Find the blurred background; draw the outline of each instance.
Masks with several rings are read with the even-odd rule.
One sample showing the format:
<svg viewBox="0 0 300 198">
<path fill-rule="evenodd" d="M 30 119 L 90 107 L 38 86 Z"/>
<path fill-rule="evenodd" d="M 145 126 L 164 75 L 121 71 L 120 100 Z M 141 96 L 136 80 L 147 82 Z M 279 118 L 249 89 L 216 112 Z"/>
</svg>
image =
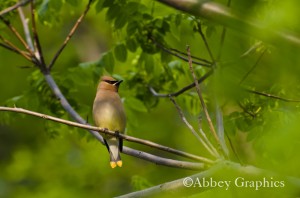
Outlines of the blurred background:
<svg viewBox="0 0 300 198">
<path fill-rule="evenodd" d="M 227 29 L 224 45 L 220 45 L 223 27 L 210 21 L 185 14 L 154 1 L 100 1 L 95 2 L 65 49 L 53 67 L 52 75 L 70 103 L 82 117 L 93 123 L 91 113 L 97 85 L 101 75 L 108 74 L 125 81 L 120 88 L 120 94 L 123 99 L 128 120 L 127 134 L 152 141 L 181 150 L 207 157 L 211 157 L 191 133 L 181 120 L 175 107 L 168 98 L 155 98 L 149 91 L 149 85 L 161 93 L 169 93 L 174 92 L 193 82 L 187 63 L 166 53 L 146 38 L 149 33 L 165 46 L 185 52 L 186 45 L 190 45 L 192 55 L 211 60 L 195 24 L 200 21 L 207 40 L 214 56 L 219 56 L 218 68 L 214 76 L 201 85 L 210 112 L 215 124 L 214 108 L 216 100 L 223 112 L 226 138 L 229 147 L 231 160 L 243 164 L 249 164 L 270 170 L 282 175 L 299 177 L 299 143 L 300 139 L 299 102 L 284 101 L 247 92 L 246 89 L 268 93 L 287 99 L 300 100 L 299 65 L 299 48 L 280 42 L 275 45 L 263 42 L 250 35 Z M 161 166 L 136 158 L 122 154 L 123 168 L 110 169 L 109 158 L 106 148 L 93 138 L 87 131 L 34 117 L 11 112 L 0 112 L 0 197 L 97 197 L 110 197 L 124 194 L 195 174 L 198 172 Z M 71 120 L 44 81 L 43 76 L 37 68 L 20 56 L 0 47 L 0 106 L 14 106 Z M 87 2 L 51 1 L 38 1 L 38 31 L 46 62 L 49 62 L 84 9 Z M 285 2 L 273 0 L 264 0 L 248 1 L 231 1 L 231 7 L 243 14 L 244 19 L 255 18 L 268 28 L 299 34 L 299 14 L 296 0 Z M 198 131 L 198 117 L 202 117 L 202 126 L 205 132 L 210 133 L 196 93 L 193 89 L 177 97 L 176 101 L 182 107 L 187 118 Z M 274 193 L 264 189 L 259 191 L 239 189 L 213 189 L 194 197 L 211 197 L 222 196 L 226 197 L 268 195 Z M 168 158 L 187 160 L 164 152 L 125 141 L 124 145 Z M 0 24 L 0 34 L 13 42 L 18 43 L 5 25 Z M 8 16 L 11 23 L 21 32 L 23 32 L 18 13 Z M 195 65 L 196 76 L 201 76 L 210 70 L 200 65 Z M 29 9 L 27 5 L 23 11 L 29 17 Z M 217 1 L 225 5 L 227 1 Z M 285 195 L 291 192 L 285 192 L 278 196 Z"/>
</svg>

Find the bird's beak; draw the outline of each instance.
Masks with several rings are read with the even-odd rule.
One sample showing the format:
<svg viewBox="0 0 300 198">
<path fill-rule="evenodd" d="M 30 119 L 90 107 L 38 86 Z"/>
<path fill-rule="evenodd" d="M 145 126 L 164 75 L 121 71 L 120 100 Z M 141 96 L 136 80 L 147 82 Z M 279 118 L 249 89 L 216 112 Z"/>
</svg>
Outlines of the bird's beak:
<svg viewBox="0 0 300 198">
<path fill-rule="evenodd" d="M 114 84 L 115 86 L 119 86 L 123 81 L 124 80 L 120 80 L 115 83 Z"/>
</svg>

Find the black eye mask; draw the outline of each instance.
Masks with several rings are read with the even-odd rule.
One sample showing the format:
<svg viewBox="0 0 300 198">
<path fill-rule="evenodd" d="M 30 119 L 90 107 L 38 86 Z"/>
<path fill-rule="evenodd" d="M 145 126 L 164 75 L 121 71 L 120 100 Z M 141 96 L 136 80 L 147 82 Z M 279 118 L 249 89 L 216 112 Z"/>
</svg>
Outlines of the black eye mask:
<svg viewBox="0 0 300 198">
<path fill-rule="evenodd" d="M 103 80 L 106 82 L 113 85 L 114 84 L 118 82 L 119 81 L 113 80 Z"/>
</svg>

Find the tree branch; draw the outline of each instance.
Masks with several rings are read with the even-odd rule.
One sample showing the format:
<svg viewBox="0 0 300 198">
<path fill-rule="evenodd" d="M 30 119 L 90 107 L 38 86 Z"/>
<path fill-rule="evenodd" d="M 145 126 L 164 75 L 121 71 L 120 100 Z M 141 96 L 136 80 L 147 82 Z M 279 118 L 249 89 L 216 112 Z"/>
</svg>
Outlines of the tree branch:
<svg viewBox="0 0 300 198">
<path fill-rule="evenodd" d="M 150 35 L 149 39 L 158 47 L 164 51 L 178 58 L 180 58 L 180 59 L 185 61 L 188 62 L 188 58 L 185 57 L 178 54 L 180 54 L 187 56 L 186 55 L 186 54 L 175 49 L 171 49 L 166 47 L 162 44 L 157 41 L 152 37 Z M 195 64 L 207 67 L 211 67 L 212 63 L 205 59 L 199 58 L 197 56 L 196 60 L 197 59 L 202 62 L 194 61 L 193 60 L 193 64 Z"/>
<path fill-rule="evenodd" d="M 17 107 L 12 108 L 8 107 L 1 107 L 0 105 L 0 111 L 7 111 L 20 113 L 34 116 L 42 118 L 48 120 L 53 121 L 67 125 L 89 130 L 92 131 L 99 132 L 103 134 L 120 137 L 121 138 L 130 142 L 133 142 L 152 147 L 161 150 L 194 160 L 200 161 L 211 164 L 213 163 L 213 161 L 203 157 L 201 157 L 191 154 L 184 152 L 168 147 L 146 140 L 130 136 L 123 134 L 119 134 L 114 131 L 107 130 L 103 128 L 99 128 L 91 125 L 83 124 L 62 119 L 44 114 L 39 113 L 20 108 L 15 108 Z M 153 156 L 147 155 L 149 159 L 153 159 L 154 155 Z M 195 165 L 195 167 L 199 167 L 199 163 L 198 165 L 192 163 L 189 165 Z M 172 161 L 169 161 L 173 163 L 176 162 L 180 162 L 176 160 Z M 161 162 L 163 158 L 159 158 Z M 146 156 L 146 153 L 142 154 Z"/>
<path fill-rule="evenodd" d="M 210 48 L 207 40 L 202 30 L 202 27 L 200 22 L 197 23 L 198 29 L 198 31 L 203 41 L 208 52 L 212 62 L 213 62 L 213 66 L 215 67 L 216 62 L 212 52 Z M 192 61 L 192 57 L 188 52 L 189 56 L 187 56 L 191 58 L 189 58 L 190 60 L 191 61 Z"/>
<path fill-rule="evenodd" d="M 221 57 L 224 44 L 226 34 L 227 30 L 228 29 L 224 26 L 223 25 L 222 30 L 220 42 L 220 46 L 218 52 L 216 61 L 220 61 Z M 228 0 L 227 3 L 227 7 L 230 7 L 231 4 L 231 0 Z"/>
<path fill-rule="evenodd" d="M 48 73 L 45 62 L 42 50 L 40 43 L 39 38 L 37 31 L 35 16 L 35 10 L 34 3 L 32 0 L 30 3 L 30 9 L 32 21 L 32 29 L 34 41 L 35 47 L 37 50 L 37 52 L 35 56 L 38 59 L 39 63 L 38 63 L 41 71 L 44 73 Z M 38 58 L 37 56 L 38 54 Z"/>
<path fill-rule="evenodd" d="M 279 100 L 286 102 L 300 102 L 300 100 L 293 99 L 289 99 L 274 95 L 267 93 L 257 91 L 248 89 L 245 89 L 246 91 L 251 93 L 267 97 Z"/>
<path fill-rule="evenodd" d="M 153 96 L 158 97 L 176 97 L 180 95 L 186 91 L 191 89 L 191 88 L 195 87 L 195 82 L 192 83 L 186 86 L 179 90 L 179 91 L 167 94 L 164 94 L 158 93 L 153 89 L 155 88 L 149 87 L 149 89 L 151 92 Z M 202 83 L 205 80 L 211 75 L 213 74 L 213 70 L 208 71 L 204 76 L 202 76 L 198 81 L 198 83 Z"/>
<path fill-rule="evenodd" d="M 218 3 L 210 1 L 204 0 L 156 0 L 176 9 L 186 12 L 193 15 L 202 17 L 230 28 L 235 29 L 244 33 L 253 35 L 254 36 L 265 41 L 277 44 L 281 42 L 286 42 L 298 47 L 300 46 L 300 38 L 294 34 L 288 32 L 282 31 L 276 31 L 272 29 L 266 27 L 257 21 L 247 19 L 240 14 L 238 14 L 231 9 Z"/>
<path fill-rule="evenodd" d="M 190 54 L 190 48 L 188 45 L 187 50 L 189 61 L 189 65 L 191 73 L 192 74 L 196 89 L 197 93 L 199 98 L 204 112 L 209 126 L 211 132 L 215 139 L 222 149 L 222 151 L 224 151 L 222 145 L 218 136 L 216 132 L 214 127 L 207 109 L 206 105 L 202 96 L 201 90 L 196 76 L 194 72 L 194 70 L 192 64 L 192 60 Z"/>
<path fill-rule="evenodd" d="M 204 163 L 199 163 L 182 161 L 165 158 L 161 157 L 151 154 L 137 150 L 127 147 L 123 146 L 123 150 L 122 152 L 126 154 L 151 162 L 157 165 L 161 165 L 175 168 L 193 170 L 202 171 L 207 169 L 209 167 Z"/>
<path fill-rule="evenodd" d="M 25 18 L 23 11 L 21 7 L 20 8 L 19 6 L 18 11 L 20 17 L 20 21 L 21 20 L 24 31 L 25 37 L 30 50 L 33 52 L 34 50 L 34 46 L 31 38 L 30 31 L 28 25 L 28 23 Z"/>
<path fill-rule="evenodd" d="M 0 35 L 0 38 L 4 43 L 1 44 L 1 46 L 16 53 L 21 55 L 22 56 L 26 59 L 30 61 L 31 63 L 32 61 L 30 55 L 26 52 L 23 51 L 16 46 L 12 43 L 4 38 Z"/>
<path fill-rule="evenodd" d="M 245 74 L 241 80 L 240 79 L 239 85 L 241 85 L 253 70 L 257 67 L 258 63 L 259 63 L 266 52 L 267 50 L 267 48 L 265 48 L 258 58 L 254 65 L 253 65 L 249 71 Z"/>
<path fill-rule="evenodd" d="M 29 46 L 27 44 L 17 30 L 11 25 L 9 21 L 0 16 L 0 18 L 11 31 L 16 37 L 23 45 L 27 50 L 30 50 Z"/>
<path fill-rule="evenodd" d="M 215 110 L 217 131 L 216 133 L 217 135 L 224 154 L 225 154 L 227 157 L 229 153 L 227 148 L 224 136 L 224 129 L 223 118 L 222 113 L 216 98 L 214 91 L 212 91 L 213 97 L 213 101 L 215 104 Z M 217 63 L 215 58 L 210 48 L 207 40 L 202 30 L 202 26 L 200 22 L 197 22 L 198 30 L 199 33 L 203 41 L 208 52 L 213 63 L 213 69 L 216 69 Z M 208 115 L 208 121 L 210 128 L 214 130 L 214 127 L 212 123 L 208 113 L 206 114 L 205 112 L 206 118 Z M 202 97 L 199 87 L 198 94 L 201 102 L 201 96 Z M 221 39 L 224 39 L 225 35 L 225 30 L 223 29 L 224 30 L 223 32 L 224 34 Z M 192 74 L 193 72 L 193 68 L 191 64 L 190 66 Z M 189 59 L 192 59 L 192 57 L 189 52 L 189 56 L 190 54 Z M 202 105 L 204 104 L 205 106 L 204 99 Z M 190 50 L 190 48 L 188 48 L 188 53 Z M 222 43 L 224 41 L 221 41 L 221 45 Z M 203 108 L 206 108 L 204 105 Z M 197 85 L 196 83 L 196 87 L 197 89 Z M 195 77 L 195 74 L 193 74 L 194 75 Z"/>
<path fill-rule="evenodd" d="M 261 169 L 253 166 L 243 166 L 239 164 L 233 162 L 227 161 L 222 161 L 209 169 L 200 173 L 176 180 L 155 186 L 142 190 L 119 196 L 117 198 L 157 197 L 174 197 L 174 195 L 179 196 L 181 195 L 185 197 L 191 195 L 197 194 L 211 189 L 212 186 L 204 187 L 202 182 L 204 178 L 205 179 L 212 178 L 217 180 L 221 177 L 223 181 L 230 181 L 231 185 L 228 186 L 233 189 L 237 186 L 234 185 L 236 179 L 240 177 L 245 178 L 253 178 L 257 178 L 261 177 L 266 178 L 272 178 L 277 181 L 278 180 L 283 181 L 285 186 L 294 189 L 296 193 L 300 187 L 300 179 L 294 177 L 282 176 L 268 170 Z M 236 177 L 235 178 L 227 176 L 229 172 Z"/>
<path fill-rule="evenodd" d="M 78 19 L 77 21 L 69 33 L 62 45 L 58 50 L 52 59 L 50 63 L 47 67 L 48 67 L 50 71 L 51 70 L 57 59 L 61 53 L 68 43 L 72 36 L 73 36 L 79 25 L 82 21 L 83 19 L 86 15 L 90 8 L 90 6 L 92 2 L 92 0 L 89 0 L 88 4 L 87 4 L 86 8 L 82 14 Z"/>
<path fill-rule="evenodd" d="M 17 3 L 12 6 L 5 9 L 1 11 L 0 12 L 0 16 L 7 14 L 7 13 L 12 11 L 20 7 L 25 5 L 30 1 L 32 0 L 24 0 L 22 1 L 21 1 Z"/>
<path fill-rule="evenodd" d="M 175 106 L 182 120 L 190 130 L 192 133 L 204 147 L 211 155 L 217 158 L 219 157 L 219 155 L 215 148 L 214 148 L 211 143 L 209 147 L 204 140 L 200 137 L 191 124 L 189 123 L 184 115 L 184 114 L 179 106 L 176 102 L 171 96 L 170 99 Z M 213 147 L 210 147 L 211 146 Z"/>
</svg>

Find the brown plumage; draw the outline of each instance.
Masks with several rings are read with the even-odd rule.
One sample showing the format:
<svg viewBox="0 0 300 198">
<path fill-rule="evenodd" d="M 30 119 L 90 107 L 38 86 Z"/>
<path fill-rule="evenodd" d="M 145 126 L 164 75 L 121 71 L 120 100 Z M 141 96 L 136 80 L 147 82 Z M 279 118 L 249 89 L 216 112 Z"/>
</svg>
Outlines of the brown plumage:
<svg viewBox="0 0 300 198">
<path fill-rule="evenodd" d="M 124 134 L 126 124 L 126 120 L 125 113 L 121 99 L 118 93 L 118 89 L 121 82 L 109 76 L 103 76 L 98 86 L 96 95 L 93 106 L 93 116 L 95 125 L 101 128 L 105 128 L 109 130 L 116 131 Z M 110 164 L 113 169 L 117 166 L 122 167 L 122 161 L 120 156 L 120 152 L 122 149 L 122 140 L 118 138 L 113 136 L 105 135 L 104 137 L 107 148 L 110 154 Z"/>
</svg>

